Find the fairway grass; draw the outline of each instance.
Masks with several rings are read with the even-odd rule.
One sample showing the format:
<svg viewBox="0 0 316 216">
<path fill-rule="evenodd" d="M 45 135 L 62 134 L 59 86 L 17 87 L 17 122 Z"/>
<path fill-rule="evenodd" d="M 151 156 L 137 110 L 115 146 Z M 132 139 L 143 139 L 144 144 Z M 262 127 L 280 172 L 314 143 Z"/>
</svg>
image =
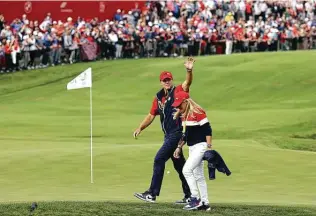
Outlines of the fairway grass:
<svg viewBox="0 0 316 216">
<path fill-rule="evenodd" d="M 153 157 L 160 144 L 138 144 L 134 143 L 124 144 L 106 144 L 99 142 L 97 138 L 94 144 L 94 184 L 90 184 L 90 177 L 89 138 L 84 142 L 47 142 L 41 141 L 41 146 L 33 147 L 32 142 L 10 141 L 13 146 L 30 146 L 24 150 L 4 151 L 0 153 L 1 185 L 1 193 L 6 195 L 0 197 L 0 202 L 13 201 L 29 201 L 44 200 L 48 201 L 63 200 L 94 200 L 127 201 L 134 200 L 133 192 L 143 192 L 149 186 L 152 170 Z M 280 204 L 289 204 L 293 205 L 302 204 L 315 205 L 314 195 L 316 190 L 314 182 L 316 178 L 315 169 L 315 164 L 308 164 L 315 159 L 315 152 L 284 150 L 277 148 L 267 147 L 250 141 L 228 140 L 218 140 L 216 149 L 221 153 L 233 174 L 228 177 L 221 173 L 216 173 L 216 180 L 207 180 L 210 199 L 212 202 L 227 203 Z M 162 202 L 167 201 L 172 202 L 182 197 L 181 188 L 177 175 L 169 161 L 165 170 L 170 170 L 170 174 L 165 173 L 163 187 L 158 201 Z M 207 170 L 205 166 L 205 174 L 207 177 Z M 21 161 L 27 161 L 24 165 Z"/>
<path fill-rule="evenodd" d="M 142 192 L 148 189 L 151 180 L 153 159 L 161 144 L 163 138 L 158 119 L 135 140 L 132 135 L 134 130 L 149 111 L 155 94 L 159 89 L 159 73 L 163 70 L 169 70 L 173 72 L 176 84 L 180 84 L 185 78 L 184 59 L 150 59 L 109 61 L 85 63 L 0 75 L 0 203 L 0 215 L 7 210 L 14 215 L 22 214 L 29 203 L 36 201 L 42 204 L 35 215 L 53 215 L 53 210 L 58 215 L 100 215 L 165 215 L 186 214 L 177 206 L 166 204 L 182 198 L 181 187 L 171 161 L 167 163 L 163 184 L 161 194 L 157 199 L 157 205 L 145 205 L 132 196 L 134 192 Z M 263 54 L 201 57 L 197 59 L 194 71 L 194 79 L 190 91 L 191 96 L 206 110 L 213 129 L 214 149 L 220 152 L 233 174 L 228 177 L 217 171 L 215 181 L 207 180 L 210 202 L 214 203 L 214 215 L 313 215 L 312 207 L 316 205 L 316 80 L 314 62 L 316 52 L 267 53 Z M 93 81 L 93 153 L 94 183 L 90 184 L 90 135 L 89 112 L 89 89 L 66 90 L 67 83 L 88 67 L 92 67 Z M 81 201 L 85 202 L 56 202 L 52 201 Z M 184 147 L 186 157 L 189 148 Z M 205 176 L 209 175 L 205 165 Z M 3 203 L 21 203 L 11 205 Z M 85 201 L 100 201 L 94 203 Z"/>
</svg>

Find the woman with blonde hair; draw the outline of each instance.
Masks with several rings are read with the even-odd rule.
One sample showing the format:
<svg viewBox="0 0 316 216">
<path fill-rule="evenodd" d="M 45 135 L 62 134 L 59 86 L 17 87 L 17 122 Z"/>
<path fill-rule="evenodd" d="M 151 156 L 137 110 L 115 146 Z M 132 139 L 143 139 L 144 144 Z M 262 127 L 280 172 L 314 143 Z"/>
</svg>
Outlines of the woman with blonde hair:
<svg viewBox="0 0 316 216">
<path fill-rule="evenodd" d="M 189 156 L 183 168 L 183 174 L 190 188 L 192 194 L 190 203 L 183 208 L 186 210 L 203 210 L 207 211 L 211 209 L 209 204 L 206 180 L 204 176 L 203 157 L 205 152 L 212 147 L 212 129 L 207 117 L 206 112 L 197 103 L 192 100 L 187 92 L 182 91 L 175 94 L 175 100 L 172 106 L 178 109 L 174 115 L 174 119 L 181 117 L 183 126 L 184 134 L 183 139 L 179 143 L 177 148 L 174 153 L 174 157 L 177 159 L 182 152 L 182 148 L 186 142 L 189 147 Z"/>
</svg>

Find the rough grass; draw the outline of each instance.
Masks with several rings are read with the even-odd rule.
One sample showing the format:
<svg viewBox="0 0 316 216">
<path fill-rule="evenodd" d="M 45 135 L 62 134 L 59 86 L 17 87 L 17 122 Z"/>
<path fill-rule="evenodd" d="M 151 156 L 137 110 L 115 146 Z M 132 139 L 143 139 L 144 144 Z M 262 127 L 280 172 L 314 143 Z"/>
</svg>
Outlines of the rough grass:
<svg viewBox="0 0 316 216">
<path fill-rule="evenodd" d="M 0 215 L 10 215 L 14 216 L 25 215 L 43 216 L 64 215 L 82 215 L 89 216 L 104 215 L 108 216 L 112 215 L 119 216 L 148 216 L 146 215 L 159 216 L 163 215 L 170 216 L 177 215 L 190 216 L 193 214 L 199 216 L 207 215 L 220 216 L 274 216 L 278 215 L 287 216 L 315 216 L 316 208 L 310 207 L 305 207 L 271 206 L 267 205 L 263 206 L 257 205 L 239 205 L 235 204 L 231 205 L 215 204 L 211 211 L 205 212 L 197 211 L 199 212 L 190 212 L 182 210 L 182 206 L 170 204 L 145 204 L 114 202 L 46 202 L 42 203 L 38 203 L 38 208 L 31 213 L 29 211 L 31 204 L 11 204 L 13 205 L 4 204 L 0 205 Z"/>
</svg>

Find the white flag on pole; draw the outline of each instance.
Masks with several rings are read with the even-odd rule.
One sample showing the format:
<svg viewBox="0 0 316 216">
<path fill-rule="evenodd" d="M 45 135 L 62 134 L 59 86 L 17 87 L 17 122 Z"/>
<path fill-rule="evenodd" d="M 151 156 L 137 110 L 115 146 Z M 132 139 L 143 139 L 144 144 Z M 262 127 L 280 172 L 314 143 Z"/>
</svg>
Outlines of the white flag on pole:
<svg viewBox="0 0 316 216">
<path fill-rule="evenodd" d="M 71 81 L 67 84 L 67 90 L 77 89 L 90 87 L 91 89 L 92 85 L 92 77 L 91 68 L 89 68 L 87 69 L 76 77 Z"/>
</svg>

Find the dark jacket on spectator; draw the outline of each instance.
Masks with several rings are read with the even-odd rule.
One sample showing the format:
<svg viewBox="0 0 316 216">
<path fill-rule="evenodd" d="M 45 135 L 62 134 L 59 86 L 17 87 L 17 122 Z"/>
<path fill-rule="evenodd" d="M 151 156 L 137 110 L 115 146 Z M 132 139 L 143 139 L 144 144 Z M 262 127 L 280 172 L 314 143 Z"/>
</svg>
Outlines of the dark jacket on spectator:
<svg viewBox="0 0 316 216">
<path fill-rule="evenodd" d="M 219 153 L 217 151 L 213 150 L 209 150 L 204 153 L 203 161 L 204 160 L 208 161 L 208 165 L 209 177 L 210 180 L 214 180 L 215 178 L 215 170 L 217 169 L 218 171 L 223 173 L 230 177 L 231 173 L 229 169 L 226 165 L 223 159 Z"/>
</svg>

